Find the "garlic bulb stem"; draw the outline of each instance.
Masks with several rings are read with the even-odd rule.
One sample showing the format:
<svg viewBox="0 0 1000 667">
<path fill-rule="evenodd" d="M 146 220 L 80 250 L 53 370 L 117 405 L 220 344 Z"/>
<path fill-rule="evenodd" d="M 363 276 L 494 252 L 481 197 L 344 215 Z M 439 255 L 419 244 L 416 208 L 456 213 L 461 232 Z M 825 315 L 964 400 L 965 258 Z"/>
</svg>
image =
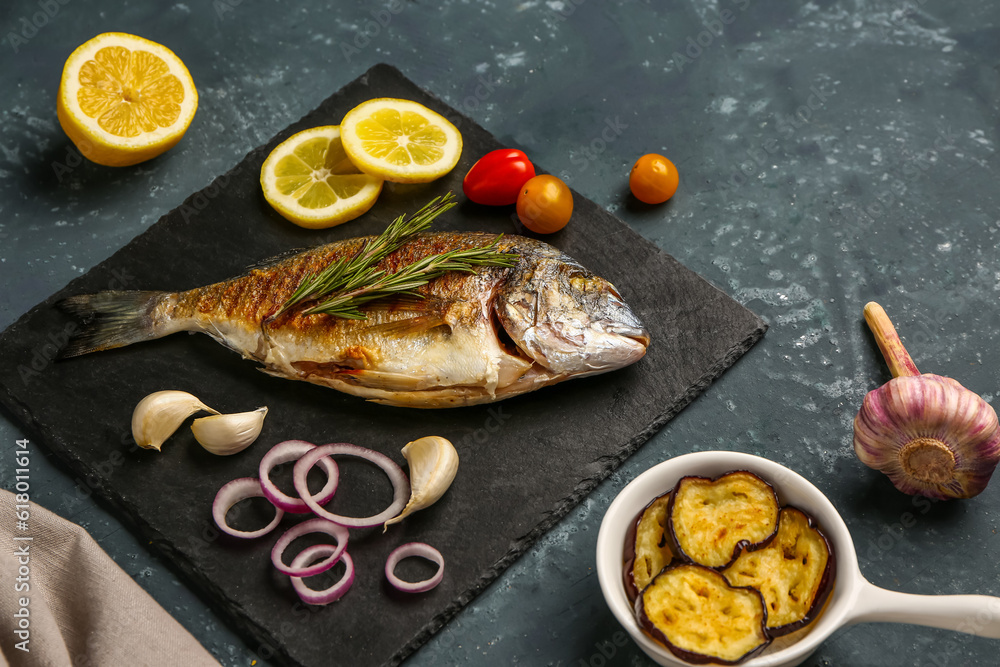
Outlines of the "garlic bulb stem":
<svg viewBox="0 0 1000 667">
<path fill-rule="evenodd" d="M 893 325 L 882 306 L 875 302 L 870 302 L 864 306 L 864 314 L 866 321 L 891 372 L 893 377 L 908 376 L 916 376 L 921 374 L 903 345 Z"/>
</svg>

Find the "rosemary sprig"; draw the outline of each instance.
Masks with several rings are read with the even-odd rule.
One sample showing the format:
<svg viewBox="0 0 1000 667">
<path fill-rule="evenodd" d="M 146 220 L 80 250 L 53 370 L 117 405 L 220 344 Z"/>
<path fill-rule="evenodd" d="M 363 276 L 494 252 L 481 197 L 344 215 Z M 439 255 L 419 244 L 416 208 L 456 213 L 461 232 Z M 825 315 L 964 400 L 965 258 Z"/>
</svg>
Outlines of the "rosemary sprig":
<svg viewBox="0 0 1000 667">
<path fill-rule="evenodd" d="M 418 288 L 451 271 L 474 273 L 477 266 L 490 266 L 513 267 L 518 260 L 518 256 L 495 251 L 503 235 L 499 235 L 493 242 L 486 246 L 462 250 L 456 250 L 428 256 L 406 266 L 394 273 L 388 274 L 380 270 L 371 275 L 372 281 L 352 289 L 345 289 L 334 293 L 317 305 L 306 310 L 305 314 L 323 313 L 346 319 L 367 319 L 359 309 L 365 303 L 390 296 L 406 295 L 420 298 Z"/>
<path fill-rule="evenodd" d="M 400 215 L 381 235 L 366 243 L 353 257 L 338 259 L 320 272 L 305 275 L 291 296 L 271 318 L 275 318 L 295 306 L 304 302 L 324 300 L 317 305 L 305 310 L 305 314 L 320 313 L 351 319 L 367 319 L 358 308 L 367 302 L 393 295 L 417 295 L 415 289 L 450 271 L 474 272 L 476 266 L 513 266 L 518 256 L 494 251 L 500 237 L 487 246 L 465 250 L 452 251 L 426 257 L 391 274 L 375 268 L 379 262 L 403 245 L 414 235 L 429 228 L 437 216 L 456 205 L 455 197 L 451 192 L 434 199 L 407 219 Z"/>
<path fill-rule="evenodd" d="M 428 228 L 436 217 L 456 205 L 455 196 L 450 192 L 434 199 L 407 219 L 402 215 L 392 222 L 378 237 L 367 243 L 352 258 L 340 258 L 318 273 L 305 275 L 291 296 L 272 317 L 276 318 L 299 303 L 320 298 L 335 291 L 355 288 L 371 278 L 372 267 L 406 242 L 410 237 Z"/>
</svg>

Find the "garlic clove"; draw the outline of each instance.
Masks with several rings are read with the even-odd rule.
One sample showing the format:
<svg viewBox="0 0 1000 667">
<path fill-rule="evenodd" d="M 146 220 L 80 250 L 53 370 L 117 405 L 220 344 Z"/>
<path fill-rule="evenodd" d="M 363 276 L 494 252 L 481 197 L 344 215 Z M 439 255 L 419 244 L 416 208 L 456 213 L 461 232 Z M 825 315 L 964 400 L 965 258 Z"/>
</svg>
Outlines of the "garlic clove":
<svg viewBox="0 0 1000 667">
<path fill-rule="evenodd" d="M 401 451 L 409 464 L 411 488 L 411 498 L 399 515 L 385 522 L 384 530 L 391 524 L 398 523 L 412 513 L 430 506 L 442 497 L 452 483 L 457 473 L 459 459 L 457 451 L 449 440 L 438 436 L 428 436 L 408 443 Z"/>
<path fill-rule="evenodd" d="M 217 414 L 213 416 L 196 419 L 191 427 L 197 441 L 209 452 L 221 456 L 232 455 L 245 449 L 256 440 L 262 430 L 264 419 L 268 411 L 268 407 L 262 407 L 252 411 L 230 414 Z"/>
<path fill-rule="evenodd" d="M 1000 426 L 995 411 L 985 400 L 953 379 L 927 373 L 917 376 L 903 376 L 895 378 L 866 396 L 854 423 L 854 450 L 859 459 L 868 466 L 886 474 L 897 489 L 905 493 L 941 499 L 974 497 L 985 489 L 1000 459 Z"/>
<path fill-rule="evenodd" d="M 131 427 L 134 439 L 140 447 L 160 451 L 164 441 L 172 435 L 188 417 L 199 411 L 205 411 L 218 415 L 217 411 L 207 406 L 190 393 L 174 390 L 166 390 L 152 393 L 141 400 L 133 411 Z"/>
</svg>

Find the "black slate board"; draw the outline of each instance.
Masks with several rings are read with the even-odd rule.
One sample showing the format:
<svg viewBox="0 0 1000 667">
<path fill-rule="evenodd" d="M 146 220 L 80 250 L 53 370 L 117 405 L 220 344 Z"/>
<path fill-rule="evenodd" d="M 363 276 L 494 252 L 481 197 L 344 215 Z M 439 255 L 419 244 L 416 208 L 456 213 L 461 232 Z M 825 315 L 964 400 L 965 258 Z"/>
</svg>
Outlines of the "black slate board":
<svg viewBox="0 0 1000 667">
<path fill-rule="evenodd" d="M 0 335 L 0 401 L 43 446 L 104 500 L 240 630 L 260 656 L 295 665 L 396 665 L 431 636 L 594 487 L 761 337 L 767 327 L 760 319 L 578 193 L 571 225 L 546 239 L 614 283 L 651 332 L 653 344 L 644 360 L 622 371 L 563 384 L 494 405 L 427 411 L 377 406 L 331 390 L 268 377 L 204 336 L 178 336 L 68 361 L 50 361 L 74 324 L 53 305 L 64 296 L 108 289 L 185 289 L 232 277 L 257 260 L 294 248 L 380 231 L 388 221 L 449 190 L 460 191 L 462 176 L 480 155 L 501 145 L 485 130 L 417 87 L 394 68 L 379 64 L 171 212 L 113 256 L 36 307 Z M 248 544 L 218 536 L 210 521 L 210 504 L 218 487 L 237 476 L 254 476 L 262 453 L 279 440 L 348 441 L 382 450 L 403 465 L 399 450 L 408 441 L 432 433 L 454 441 L 462 458 L 459 475 L 442 502 L 382 534 L 377 530 L 352 534 L 350 549 L 358 568 L 355 586 L 339 604 L 313 609 L 298 603 L 286 579 L 272 571 L 268 556 L 276 534 Z M 258 190 L 259 165 L 276 144 L 294 133 L 317 125 L 336 124 L 348 109 L 373 96 L 415 99 L 451 118 L 466 141 L 462 161 L 449 176 L 426 186 L 387 186 L 375 208 L 363 218 L 332 230 L 314 233 L 294 227 L 269 210 Z M 158 453 L 135 449 L 129 431 L 131 409 L 146 393 L 167 388 L 189 390 L 220 411 L 235 412 L 266 404 L 271 410 L 258 443 L 239 455 L 222 459 L 203 452 L 185 427 Z M 447 576 L 437 590 L 410 598 L 390 591 L 380 571 L 390 549 L 415 539 L 437 546 L 447 558 Z M 516 232 L 510 210 L 482 208 L 466 202 L 439 221 L 435 228 Z M 348 461 L 343 470 L 358 475 L 335 507 L 350 515 L 385 499 L 385 481 Z"/>
</svg>

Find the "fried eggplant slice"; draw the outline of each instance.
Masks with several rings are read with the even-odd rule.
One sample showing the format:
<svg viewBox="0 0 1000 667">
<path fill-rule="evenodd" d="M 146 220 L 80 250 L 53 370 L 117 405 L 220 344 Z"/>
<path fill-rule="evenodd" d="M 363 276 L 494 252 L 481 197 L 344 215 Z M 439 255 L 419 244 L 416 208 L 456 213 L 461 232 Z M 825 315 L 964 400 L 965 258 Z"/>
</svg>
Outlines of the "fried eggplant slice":
<svg viewBox="0 0 1000 667">
<path fill-rule="evenodd" d="M 633 603 L 641 590 L 646 587 L 653 577 L 673 561 L 674 557 L 667 532 L 667 507 L 669 503 L 671 491 L 654 499 L 637 517 L 627 534 L 624 555 L 624 582 L 629 601 Z"/>
<path fill-rule="evenodd" d="M 759 477 L 747 471 L 733 471 L 712 479 L 693 476 L 682 478 L 675 488 L 668 509 L 668 527 L 674 552 L 679 557 L 705 566 L 721 569 L 729 565 L 744 551 L 752 551 L 765 547 L 777 532 L 779 504 L 774 488 Z"/>
<path fill-rule="evenodd" d="M 756 654 L 767 646 L 771 640 L 766 631 L 767 614 L 763 597 L 756 589 L 734 587 L 716 570 L 697 565 L 684 563 L 663 569 L 641 593 L 635 603 L 636 618 L 647 633 L 681 659 L 695 664 L 714 663 L 729 665 L 736 664 Z"/>
<path fill-rule="evenodd" d="M 835 558 L 829 543 L 811 517 L 796 508 L 789 506 L 781 510 L 777 537 L 765 548 L 752 552 L 743 552 L 735 562 L 722 573 L 733 586 L 751 586 L 761 592 L 767 605 L 768 619 L 767 626 L 770 636 L 780 636 L 804 627 L 814 620 L 832 590 L 835 573 Z"/>
</svg>

